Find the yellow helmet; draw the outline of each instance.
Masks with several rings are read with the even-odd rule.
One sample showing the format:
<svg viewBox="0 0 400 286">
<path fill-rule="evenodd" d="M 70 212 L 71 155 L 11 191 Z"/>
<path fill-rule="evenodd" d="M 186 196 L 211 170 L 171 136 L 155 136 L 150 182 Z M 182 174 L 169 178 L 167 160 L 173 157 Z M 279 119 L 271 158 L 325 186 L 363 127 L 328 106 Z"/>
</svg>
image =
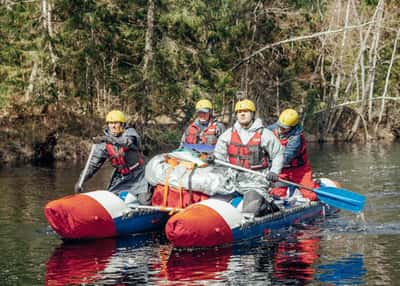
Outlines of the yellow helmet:
<svg viewBox="0 0 400 286">
<path fill-rule="evenodd" d="M 113 110 L 109 112 L 106 117 L 106 122 L 119 122 L 124 123 L 126 122 L 126 118 L 124 114 L 124 113 L 119 110 Z"/>
<path fill-rule="evenodd" d="M 197 102 L 195 107 L 196 111 L 202 111 L 206 112 L 212 110 L 212 103 L 207 99 L 202 99 Z"/>
<path fill-rule="evenodd" d="M 291 109 L 290 108 L 285 110 L 280 114 L 278 122 L 278 125 L 284 128 L 294 127 L 298 123 L 299 119 L 298 113 L 295 111 L 297 110 Z"/>
<path fill-rule="evenodd" d="M 235 112 L 238 112 L 240 110 L 249 110 L 253 112 L 257 111 L 256 110 L 254 102 L 250 100 L 246 99 L 244 100 L 238 101 L 235 106 Z"/>
</svg>

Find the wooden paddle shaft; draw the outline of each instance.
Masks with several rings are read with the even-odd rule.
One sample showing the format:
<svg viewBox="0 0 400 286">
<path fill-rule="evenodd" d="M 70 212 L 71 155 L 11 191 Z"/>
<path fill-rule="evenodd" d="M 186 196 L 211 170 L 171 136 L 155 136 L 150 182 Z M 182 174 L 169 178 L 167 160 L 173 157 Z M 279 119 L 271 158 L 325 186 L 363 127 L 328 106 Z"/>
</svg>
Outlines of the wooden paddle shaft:
<svg viewBox="0 0 400 286">
<path fill-rule="evenodd" d="M 224 161 L 217 159 L 215 159 L 214 162 L 220 165 L 221 165 L 235 169 L 253 174 L 264 177 L 265 179 L 266 175 L 260 172 L 245 168 L 240 166 L 234 165 Z M 300 188 L 305 189 L 312 191 L 313 191 L 313 189 L 305 186 L 288 181 L 287 181 L 283 179 L 278 179 L 278 181 L 289 185 L 293 185 Z"/>
</svg>

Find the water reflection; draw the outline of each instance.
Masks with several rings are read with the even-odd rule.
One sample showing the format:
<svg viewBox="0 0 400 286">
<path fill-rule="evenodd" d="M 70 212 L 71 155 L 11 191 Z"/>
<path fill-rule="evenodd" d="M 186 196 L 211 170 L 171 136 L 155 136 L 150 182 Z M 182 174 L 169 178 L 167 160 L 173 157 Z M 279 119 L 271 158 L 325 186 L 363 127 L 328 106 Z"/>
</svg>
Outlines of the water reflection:
<svg viewBox="0 0 400 286">
<path fill-rule="evenodd" d="M 317 176 L 330 178 L 342 183 L 344 188 L 367 196 L 365 211 L 366 224 L 357 219 L 352 213 L 343 211 L 319 224 L 320 230 L 297 228 L 281 236 L 233 246 L 226 249 L 201 251 L 194 253 L 177 253 L 162 239 L 144 238 L 142 242 L 135 242 L 138 238 L 125 240 L 97 241 L 72 245 L 63 243 L 53 234 L 46 233 L 47 223 L 43 215 L 43 206 L 49 201 L 72 193 L 74 184 L 82 166 L 58 166 L 54 169 L 26 167 L 0 168 L 0 285 L 114 285 L 119 283 L 129 285 L 185 285 L 189 284 L 226 285 L 266 285 L 293 285 L 311 284 L 315 285 L 338 284 L 341 266 L 351 270 L 353 264 L 355 270 L 344 279 L 348 285 L 363 283 L 370 285 L 397 285 L 399 280 L 400 256 L 398 245 L 400 234 L 399 212 L 400 204 L 400 143 L 390 145 L 378 144 L 363 145 L 347 144 L 326 144 L 320 149 L 309 143 L 310 159 Z M 102 189 L 109 180 L 109 170 L 101 169 L 94 180 L 89 181 L 87 190 Z M 307 234 L 308 239 L 318 241 L 318 245 L 312 246 L 315 251 L 307 260 L 303 258 L 309 247 L 300 246 Z"/>
<path fill-rule="evenodd" d="M 71 244 L 64 244 L 57 248 L 46 264 L 45 285 L 77 285 L 85 283 L 92 283 L 99 279 L 99 273 L 105 269 L 116 249 L 116 244 L 115 240 L 99 240 L 91 243 Z"/>
<path fill-rule="evenodd" d="M 351 256 L 329 263 L 318 266 L 318 269 L 323 271 L 323 273 L 316 276 L 317 280 L 334 285 L 359 285 L 364 284 L 364 276 L 367 272 L 363 264 L 363 255 L 359 254 L 352 254 Z"/>
<path fill-rule="evenodd" d="M 318 229 L 310 229 L 306 230 L 300 230 L 293 233 L 286 239 L 279 242 L 278 243 L 274 261 L 274 275 L 278 281 L 286 283 L 294 281 L 304 283 L 308 281 L 312 281 L 314 278 L 315 271 L 313 266 L 319 257 L 319 252 L 321 236 L 317 235 Z"/>
<path fill-rule="evenodd" d="M 147 258 L 139 255 L 138 261 L 135 261 L 135 249 L 142 247 L 150 242 L 154 243 L 158 239 L 156 234 L 148 234 L 128 237 L 119 239 L 105 239 L 83 242 L 72 242 L 64 243 L 56 248 L 46 264 L 45 285 L 94 285 L 119 285 L 120 282 L 129 279 L 131 270 L 141 275 L 134 275 L 133 281 L 138 282 L 146 280 L 139 277 L 147 274 L 147 268 L 143 269 L 139 266 L 146 263 Z M 141 250 L 141 254 L 146 253 Z"/>
<path fill-rule="evenodd" d="M 227 270 L 232 255 L 232 251 L 231 247 L 224 247 L 226 248 L 209 249 L 190 251 L 182 251 L 172 250 L 166 260 L 161 259 L 160 271 L 158 277 L 163 278 L 169 281 L 221 281 L 222 279 L 221 274 Z"/>
<path fill-rule="evenodd" d="M 107 239 L 84 243 L 63 244 L 57 248 L 47 262 L 45 280 L 47 285 L 142 285 L 146 284 L 157 285 L 197 285 L 202 284 L 223 285 L 227 284 L 236 285 L 246 284 L 250 281 L 257 284 L 268 281 L 275 285 L 303 285 L 313 281 L 334 283 L 344 278 L 347 284 L 358 284 L 362 279 L 366 271 L 363 267 L 362 255 L 356 254 L 349 258 L 316 267 L 316 263 L 319 258 L 321 235 L 319 228 L 307 226 L 299 229 L 281 232 L 278 236 L 271 237 L 225 247 L 189 251 L 172 249 L 165 243 L 164 238 L 154 234 L 135 236 L 123 239 Z M 340 278 L 335 272 L 341 272 Z M 340 270 L 346 267 L 346 272 Z"/>
</svg>

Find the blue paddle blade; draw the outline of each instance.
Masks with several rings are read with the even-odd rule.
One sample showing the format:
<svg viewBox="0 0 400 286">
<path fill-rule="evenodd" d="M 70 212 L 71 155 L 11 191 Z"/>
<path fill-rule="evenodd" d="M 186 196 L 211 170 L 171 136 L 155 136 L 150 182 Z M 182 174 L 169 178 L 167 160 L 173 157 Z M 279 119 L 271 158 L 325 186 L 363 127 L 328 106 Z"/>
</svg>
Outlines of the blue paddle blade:
<svg viewBox="0 0 400 286">
<path fill-rule="evenodd" d="M 213 152 L 215 147 L 214 145 L 200 144 L 185 144 L 187 143 L 183 144 L 184 149 L 198 151 L 196 152 L 205 153 L 211 153 Z"/>
<path fill-rule="evenodd" d="M 322 187 L 314 189 L 313 190 L 317 195 L 320 200 L 325 203 L 334 207 L 358 213 L 362 210 L 365 204 L 366 198 L 362 195 L 357 193 L 351 192 L 347 190 L 334 187 L 322 186 Z"/>
</svg>

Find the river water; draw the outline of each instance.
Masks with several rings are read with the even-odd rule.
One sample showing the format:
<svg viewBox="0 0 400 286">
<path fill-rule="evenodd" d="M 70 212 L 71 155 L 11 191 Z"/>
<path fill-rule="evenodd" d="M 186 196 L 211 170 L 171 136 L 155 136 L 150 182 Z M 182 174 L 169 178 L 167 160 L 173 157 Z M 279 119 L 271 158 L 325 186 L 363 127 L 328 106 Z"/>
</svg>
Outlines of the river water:
<svg viewBox="0 0 400 286">
<path fill-rule="evenodd" d="M 363 220 L 360 216 L 344 211 L 332 217 L 282 230 L 278 235 L 223 248 L 188 252 L 178 252 L 170 247 L 162 235 L 152 234 L 116 239 L 108 239 L 82 243 L 63 243 L 48 227 L 43 214 L 43 208 L 47 201 L 71 194 L 81 166 L 58 165 L 52 168 L 24 166 L 0 169 L 0 285 L 305 285 L 399 285 L 400 277 L 400 167 L 400 143 L 386 144 L 380 143 L 368 145 L 341 144 L 309 145 L 309 154 L 316 176 L 331 178 L 341 183 L 343 188 L 363 194 L 367 197 Z M 87 190 L 101 189 L 107 184 L 110 168 L 104 168 L 87 186 Z"/>
</svg>

